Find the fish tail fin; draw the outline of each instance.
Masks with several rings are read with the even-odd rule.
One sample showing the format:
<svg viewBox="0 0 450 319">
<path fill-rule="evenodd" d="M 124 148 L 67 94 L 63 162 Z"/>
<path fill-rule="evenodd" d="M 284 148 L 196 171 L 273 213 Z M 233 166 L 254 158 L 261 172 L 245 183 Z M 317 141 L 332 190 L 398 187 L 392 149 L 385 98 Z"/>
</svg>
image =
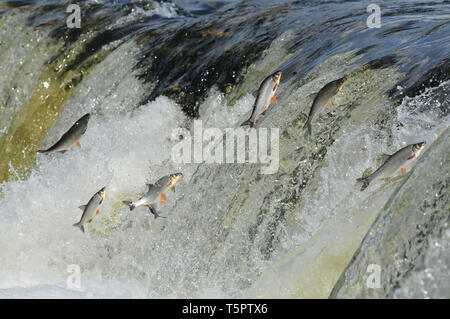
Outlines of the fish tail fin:
<svg viewBox="0 0 450 319">
<path fill-rule="evenodd" d="M 248 120 L 244 122 L 240 125 L 241 127 L 244 126 L 248 126 L 253 127 L 254 124 L 253 121 L 252 122 L 249 118 Z"/>
<path fill-rule="evenodd" d="M 362 182 L 361 191 L 363 191 L 369 186 L 370 182 L 368 179 L 369 178 L 358 178 L 357 180 L 358 182 Z"/>
<path fill-rule="evenodd" d="M 133 203 L 129 201 L 123 201 L 123 203 L 127 205 L 128 207 L 129 205 L 130 211 L 131 211 L 137 206 Z"/>
<path fill-rule="evenodd" d="M 311 136 L 312 132 L 312 129 L 311 122 L 308 120 L 305 124 L 303 128 L 304 128 L 305 132 L 305 135 L 310 136 Z"/>
<path fill-rule="evenodd" d="M 83 225 L 79 222 L 72 225 L 75 227 L 79 227 L 82 232 L 85 233 L 85 230 L 84 225 Z"/>
<path fill-rule="evenodd" d="M 166 218 L 168 217 L 162 216 L 161 216 L 159 211 L 158 211 L 152 206 L 148 206 L 148 207 L 150 211 L 154 216 L 155 219 L 160 217 L 162 218 Z"/>
</svg>

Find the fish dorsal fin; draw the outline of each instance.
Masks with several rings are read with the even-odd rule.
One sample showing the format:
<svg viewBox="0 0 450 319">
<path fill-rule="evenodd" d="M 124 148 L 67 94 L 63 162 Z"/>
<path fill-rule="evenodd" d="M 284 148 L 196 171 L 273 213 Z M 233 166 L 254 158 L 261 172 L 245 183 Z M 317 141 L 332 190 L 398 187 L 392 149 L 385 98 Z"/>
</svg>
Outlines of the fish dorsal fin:
<svg viewBox="0 0 450 319">
<path fill-rule="evenodd" d="M 318 92 L 315 92 L 310 94 L 306 97 L 312 100 L 314 100 Z"/>
<path fill-rule="evenodd" d="M 380 162 L 381 164 L 386 162 L 386 161 L 393 155 L 384 153 L 382 154 L 378 157 L 377 162 Z"/>
<path fill-rule="evenodd" d="M 362 175 L 362 179 L 364 179 L 368 177 L 372 174 L 372 170 L 371 168 L 367 168 L 363 173 Z"/>
<path fill-rule="evenodd" d="M 83 205 L 79 206 L 79 210 L 80 209 L 84 211 L 87 205 Z"/>
<path fill-rule="evenodd" d="M 383 154 L 377 156 L 377 165 L 379 166 L 384 164 L 392 155 L 387 154 L 383 153 Z"/>
</svg>

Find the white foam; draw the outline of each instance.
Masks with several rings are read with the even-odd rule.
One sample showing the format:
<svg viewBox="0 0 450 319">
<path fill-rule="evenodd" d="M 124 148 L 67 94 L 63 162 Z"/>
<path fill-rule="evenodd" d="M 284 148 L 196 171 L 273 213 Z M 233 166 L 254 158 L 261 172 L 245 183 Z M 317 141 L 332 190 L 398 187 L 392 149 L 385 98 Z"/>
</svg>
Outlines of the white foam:
<svg viewBox="0 0 450 319">
<path fill-rule="evenodd" d="M 127 115 L 113 118 L 92 117 L 87 133 L 81 139 L 82 149 L 74 147 L 64 154 L 38 155 L 37 164 L 28 179 L 24 181 L 5 183 L 2 188 L 5 196 L 0 200 L 2 222 L 0 226 L 1 237 L 0 252 L 4 256 L 0 273 L 0 288 L 20 286 L 25 287 L 32 285 L 64 282 L 67 275 L 64 269 L 70 264 L 95 265 L 96 246 L 104 242 L 83 234 L 76 228 L 71 225 L 78 221 L 82 212 L 77 207 L 88 202 L 91 196 L 103 186 L 107 186 L 106 200 L 101 209 L 101 214 L 93 221 L 92 226 L 102 228 L 101 219 L 114 214 L 115 206 L 125 196 L 133 196 L 145 188 L 145 183 L 169 171 L 171 166 L 158 166 L 170 157 L 170 144 L 169 139 L 171 131 L 183 118 L 180 108 L 165 97 L 161 97 L 156 100 Z"/>
</svg>

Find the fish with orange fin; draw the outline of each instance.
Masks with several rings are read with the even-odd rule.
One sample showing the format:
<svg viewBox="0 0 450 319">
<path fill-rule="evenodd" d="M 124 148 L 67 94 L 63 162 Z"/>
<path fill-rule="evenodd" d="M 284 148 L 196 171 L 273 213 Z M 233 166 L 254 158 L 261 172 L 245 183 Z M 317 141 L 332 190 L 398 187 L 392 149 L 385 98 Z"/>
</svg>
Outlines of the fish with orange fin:
<svg viewBox="0 0 450 319">
<path fill-rule="evenodd" d="M 265 78 L 258 89 L 256 99 L 249 119 L 240 125 L 243 126 L 249 125 L 252 128 L 257 119 L 266 112 L 271 102 L 275 102 L 276 100 L 274 95 L 276 91 L 280 81 L 282 72 L 278 71 Z"/>
<path fill-rule="evenodd" d="M 88 113 L 83 116 L 83 117 L 76 121 L 68 131 L 62 135 L 62 136 L 54 145 L 49 148 L 45 150 L 39 150 L 36 152 L 46 154 L 50 153 L 59 152 L 63 153 L 67 151 L 74 143 L 79 147 L 81 147 L 79 140 L 86 131 L 88 126 L 88 123 L 90 118 L 90 114 Z"/>
<path fill-rule="evenodd" d="M 96 215 L 100 213 L 99 207 L 100 207 L 104 200 L 106 192 L 106 188 L 104 187 L 96 193 L 92 197 L 86 205 L 83 205 L 79 207 L 83 212 L 82 216 L 79 222 L 74 224 L 72 225 L 80 228 L 83 233 L 85 232 L 84 225 L 91 222 Z"/>
<path fill-rule="evenodd" d="M 391 180 L 394 176 L 407 173 L 407 168 L 418 156 L 421 152 L 425 146 L 426 142 L 419 142 L 421 143 L 412 144 L 405 147 L 399 150 L 395 153 L 391 155 L 384 154 L 385 162 L 372 174 L 365 178 L 358 178 L 357 181 L 362 182 L 361 192 L 368 187 L 371 182 L 376 179 L 383 180 Z"/>
<path fill-rule="evenodd" d="M 328 105 L 330 107 L 333 105 L 331 100 L 341 89 L 345 82 L 347 78 L 345 77 L 333 81 L 325 85 L 316 95 L 312 104 L 311 108 L 309 112 L 308 118 L 304 126 L 307 134 L 311 136 L 312 130 L 311 123 L 314 118 L 317 114 L 320 115 L 323 113 L 324 107 Z"/>
<path fill-rule="evenodd" d="M 176 173 L 174 174 L 170 174 L 160 178 L 155 184 L 147 184 L 148 190 L 146 194 L 134 202 L 127 201 L 123 201 L 123 203 L 129 206 L 130 210 L 132 210 L 140 206 L 144 206 L 148 207 L 150 211 L 155 217 L 164 217 L 159 214 L 158 208 L 166 203 L 167 199 L 167 195 L 166 193 L 170 190 L 175 191 L 175 185 L 182 177 L 182 173 Z"/>
</svg>

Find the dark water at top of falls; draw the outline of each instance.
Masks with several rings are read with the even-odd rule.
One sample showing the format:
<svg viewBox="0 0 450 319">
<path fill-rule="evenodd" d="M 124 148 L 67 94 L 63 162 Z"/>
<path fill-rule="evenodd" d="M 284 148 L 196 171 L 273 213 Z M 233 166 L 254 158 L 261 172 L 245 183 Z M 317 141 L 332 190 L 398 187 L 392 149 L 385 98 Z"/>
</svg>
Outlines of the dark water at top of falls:
<svg viewBox="0 0 450 319">
<path fill-rule="evenodd" d="M 224 92 L 242 80 L 242 70 L 258 59 L 273 40 L 288 30 L 292 30 L 289 40 L 282 45 L 292 55 L 278 67 L 283 71 L 283 80 L 293 77 L 301 81 L 307 72 L 330 57 L 340 53 L 356 50 L 361 58 L 347 68 L 351 70 L 367 63 L 394 64 L 407 75 L 402 84 L 405 94 L 413 94 L 423 88 L 421 83 L 430 80 L 436 83 L 448 78 L 448 64 L 450 45 L 448 35 L 450 30 L 449 19 L 450 4 L 446 1 L 379 1 L 383 28 L 367 28 L 366 21 L 370 14 L 366 10 L 372 1 L 175 1 L 171 2 L 133 1 L 80 1 L 82 22 L 80 29 L 67 29 L 65 9 L 72 1 L 1 1 L 9 7 L 20 7 L 34 12 L 27 23 L 36 27 L 46 26 L 51 28 L 53 38 L 64 38 L 65 42 L 76 41 L 80 34 L 95 31 L 95 37 L 89 40 L 85 50 L 66 68 L 70 70 L 108 43 L 129 38 L 137 38 L 142 50 L 136 55 L 140 78 L 144 81 L 157 81 L 155 88 L 142 98 L 142 104 L 161 95 L 168 95 L 179 101 L 188 115 L 198 116 L 198 105 L 212 85 L 216 85 Z M 167 8 L 161 16 L 158 12 L 149 14 L 154 8 L 165 4 Z"/>
</svg>

